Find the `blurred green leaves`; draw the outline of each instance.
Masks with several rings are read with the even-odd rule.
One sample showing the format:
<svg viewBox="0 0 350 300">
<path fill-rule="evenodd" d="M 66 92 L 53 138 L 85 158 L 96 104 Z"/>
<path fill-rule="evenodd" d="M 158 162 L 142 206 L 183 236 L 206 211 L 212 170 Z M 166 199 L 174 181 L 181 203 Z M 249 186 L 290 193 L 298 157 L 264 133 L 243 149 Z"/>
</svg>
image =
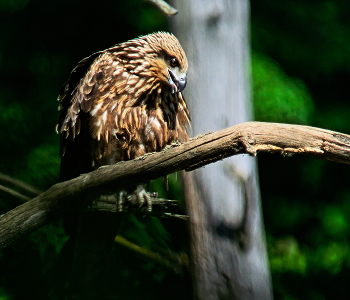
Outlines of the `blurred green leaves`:
<svg viewBox="0 0 350 300">
<path fill-rule="evenodd" d="M 28 155 L 27 160 L 27 169 L 26 176 L 21 178 L 25 182 L 42 189 L 45 189 L 58 182 L 58 178 L 60 162 L 60 158 L 57 154 L 57 150 L 59 146 L 57 140 L 56 141 L 48 142 L 41 145 L 37 147 L 32 149 Z"/>
<path fill-rule="evenodd" d="M 349 99 L 350 65 L 349 55 L 350 49 L 350 3 L 344 0 L 336 1 L 303 1 L 251 0 L 252 17 L 253 74 L 255 112 L 256 120 L 304 124 L 349 133 L 350 129 L 349 115 L 350 111 Z M 275 299 L 348 299 L 347 284 L 350 272 L 349 256 L 350 244 L 350 225 L 349 166 L 309 158 L 295 157 L 284 159 L 262 155 L 258 158 L 261 183 L 262 199 L 274 290 Z"/>
<path fill-rule="evenodd" d="M 0 300 L 8 300 L 10 299 L 7 294 L 3 288 L 0 288 Z"/>
<path fill-rule="evenodd" d="M 0 91 L 0 124 L 1 128 L 8 128 L 10 127 L 14 129 L 16 128 L 18 130 L 22 128 L 24 120 L 25 110 L 21 104 L 21 103 L 9 101 L 8 100 L 13 98 L 13 94 L 9 92 L 4 91 Z M 18 138 L 18 136 L 13 136 L 14 139 Z"/>
<path fill-rule="evenodd" d="M 14 12 L 21 9 L 25 8 L 25 7 L 29 2 L 31 0 L 0 0 L 0 11 L 10 12 Z"/>
<path fill-rule="evenodd" d="M 300 250 L 298 241 L 292 236 L 281 238 L 277 240 L 270 236 L 269 235 L 268 240 L 270 263 L 271 271 L 279 273 L 289 272 L 298 273 L 302 275 L 306 274 L 307 268 L 307 259 L 305 254 Z"/>
<path fill-rule="evenodd" d="M 327 234 L 331 237 L 338 238 L 343 238 L 347 239 L 350 234 L 349 221 L 345 214 L 346 213 L 343 209 L 342 211 L 340 206 L 330 205 L 326 207 L 319 213 L 323 228 L 326 234 Z"/>
<path fill-rule="evenodd" d="M 27 118 L 29 111 L 23 103 L 16 101 L 16 92 L 8 89 L 0 89 L 0 139 L 2 142 L 0 149 L 0 154 L 1 154 L 11 160 L 16 156 L 25 154 L 24 148 L 30 131 L 27 125 L 29 120 Z M 9 160 L 0 160 L 0 168 L 3 172 L 8 169 L 9 165 Z"/>
<path fill-rule="evenodd" d="M 330 241 L 332 242 L 327 242 L 319 247 L 316 251 L 309 251 L 309 255 L 310 255 L 309 259 L 312 263 L 312 269 L 313 273 L 324 271 L 329 272 L 332 276 L 338 274 L 342 269 L 345 263 L 347 263 L 349 268 L 350 253 L 349 252 L 350 248 L 347 242 L 340 242 Z"/>
<path fill-rule="evenodd" d="M 256 120 L 260 121 L 305 124 L 310 124 L 314 108 L 313 101 L 304 83 L 299 79 L 289 77 L 276 62 L 260 53 L 254 51 L 252 56 L 253 80 L 253 89 L 255 116 Z"/>
</svg>

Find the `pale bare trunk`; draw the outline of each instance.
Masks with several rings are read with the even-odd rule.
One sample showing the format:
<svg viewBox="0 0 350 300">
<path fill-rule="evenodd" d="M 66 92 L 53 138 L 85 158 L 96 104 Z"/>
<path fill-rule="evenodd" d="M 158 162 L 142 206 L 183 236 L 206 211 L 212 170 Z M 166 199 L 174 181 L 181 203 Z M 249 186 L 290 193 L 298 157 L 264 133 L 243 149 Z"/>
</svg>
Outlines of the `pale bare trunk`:
<svg viewBox="0 0 350 300">
<path fill-rule="evenodd" d="M 191 261 L 195 298 L 204 300 L 225 299 L 272 299 L 271 283 L 261 211 L 256 159 L 242 155 L 229 158 L 184 175 L 185 194 L 188 213 L 190 217 L 189 227 L 191 243 Z M 172 4 L 179 10 L 179 14 L 171 19 L 172 30 L 179 39 L 189 59 L 189 69 L 188 84 L 184 93 L 190 108 L 192 120 L 192 136 L 222 129 L 252 119 L 250 65 L 249 0 L 218 1 L 202 0 L 178 0 Z"/>
</svg>

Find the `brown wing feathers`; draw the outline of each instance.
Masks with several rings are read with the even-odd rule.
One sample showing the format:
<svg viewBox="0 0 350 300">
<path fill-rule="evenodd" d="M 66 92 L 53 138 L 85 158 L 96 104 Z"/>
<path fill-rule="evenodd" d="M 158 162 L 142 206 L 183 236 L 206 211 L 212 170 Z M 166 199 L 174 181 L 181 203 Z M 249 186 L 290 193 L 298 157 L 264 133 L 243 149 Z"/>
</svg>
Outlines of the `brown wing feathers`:
<svg viewBox="0 0 350 300">
<path fill-rule="evenodd" d="M 61 113 L 57 127 L 57 131 L 61 134 L 61 149 L 62 161 L 61 170 L 62 180 L 74 177 L 77 173 L 90 171 L 102 165 L 135 158 L 148 152 L 159 151 L 172 142 L 178 140 L 182 141 L 187 139 L 186 126 L 189 122 L 189 115 L 186 104 L 181 93 L 171 94 L 169 90 L 167 57 L 176 57 L 182 72 L 187 72 L 187 61 L 184 53 L 176 38 L 172 35 L 167 33 L 157 33 L 133 40 L 96 53 L 80 62 L 72 72 L 71 77 L 62 89 L 59 97 Z"/>
</svg>

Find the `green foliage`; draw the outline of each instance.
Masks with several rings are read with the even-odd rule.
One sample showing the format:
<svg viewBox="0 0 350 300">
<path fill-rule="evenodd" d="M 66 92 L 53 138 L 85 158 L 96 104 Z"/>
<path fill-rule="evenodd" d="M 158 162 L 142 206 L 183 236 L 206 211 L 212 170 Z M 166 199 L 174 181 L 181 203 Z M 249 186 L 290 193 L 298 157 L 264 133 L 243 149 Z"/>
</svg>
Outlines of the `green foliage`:
<svg viewBox="0 0 350 300">
<path fill-rule="evenodd" d="M 0 90 L 0 126 L 3 128 L 8 128 L 14 131 L 18 131 L 23 130 L 23 125 L 25 118 L 26 113 L 25 108 L 21 103 L 8 101 L 8 99 L 12 99 L 16 97 L 11 91 L 7 90 Z M 13 142 L 20 141 L 19 134 L 15 136 L 11 137 Z M 2 137 L 6 137 L 4 136 L 9 133 L 6 131 L 2 131 Z"/>
<path fill-rule="evenodd" d="M 0 300 L 8 300 L 10 299 L 7 294 L 5 290 L 2 288 L 0 288 Z"/>
<path fill-rule="evenodd" d="M 8 12 L 12 12 L 25 8 L 26 6 L 29 2 L 29 0 L 1 0 L 0 3 L 0 11 Z"/>
<path fill-rule="evenodd" d="M 27 157 L 27 168 L 26 172 L 21 171 L 22 177 L 19 173 L 17 177 L 22 179 L 23 181 L 41 188 L 47 188 L 54 184 L 54 183 L 58 182 L 58 178 L 60 161 L 59 157 L 57 154 L 57 150 L 59 146 L 57 140 L 52 140 L 54 141 L 49 141 L 37 147 L 32 149 L 29 153 Z"/>
<path fill-rule="evenodd" d="M 253 88 L 254 98 L 255 118 L 259 121 L 293 123 L 306 124 L 310 123 L 314 108 L 313 101 L 304 83 L 299 79 L 293 79 L 286 75 L 284 71 L 280 68 L 276 62 L 256 52 L 253 52 L 252 60 L 253 76 Z"/>
<path fill-rule="evenodd" d="M 292 236 L 281 238 L 277 240 L 270 236 L 269 236 L 268 240 L 270 260 L 270 265 L 272 272 L 277 273 L 282 273 L 287 272 L 296 273 L 301 275 L 305 275 L 307 270 L 307 258 L 305 254 L 300 249 L 298 241 Z"/>
<path fill-rule="evenodd" d="M 256 115 L 258 120 L 305 124 L 350 133 L 348 81 L 350 77 L 350 66 L 348 56 L 350 45 L 349 17 L 350 5 L 348 1 L 264 1 L 252 0 L 252 43 L 254 51 L 253 60 L 254 96 Z M 348 299 L 347 280 L 350 272 L 349 255 L 350 218 L 349 213 L 350 198 L 348 186 L 349 170 L 346 166 L 316 159 L 308 159 L 294 156 L 288 159 L 261 155 L 259 159 L 259 166 L 264 215 L 275 299 Z"/>
<path fill-rule="evenodd" d="M 325 233 L 331 237 L 338 238 L 346 238 L 350 235 L 349 225 L 347 221 L 346 214 L 345 216 L 346 211 L 342 210 L 340 206 L 328 205 L 324 209 L 320 211 L 319 216 Z"/>
</svg>

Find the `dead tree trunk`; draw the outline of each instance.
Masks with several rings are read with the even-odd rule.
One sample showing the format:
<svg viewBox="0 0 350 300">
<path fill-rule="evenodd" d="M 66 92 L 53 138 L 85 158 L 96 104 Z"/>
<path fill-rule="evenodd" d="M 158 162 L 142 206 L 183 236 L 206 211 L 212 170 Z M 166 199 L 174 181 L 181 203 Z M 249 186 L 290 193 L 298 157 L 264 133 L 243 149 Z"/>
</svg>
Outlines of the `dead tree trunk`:
<svg viewBox="0 0 350 300">
<path fill-rule="evenodd" d="M 272 299 L 271 285 L 260 203 L 256 159 L 246 156 L 236 156 L 184 175 L 184 183 L 191 243 L 191 265 L 195 298 L 208 300 L 225 299 Z M 250 79 L 249 0 L 218 1 L 202 0 L 177 0 L 175 6 L 181 13 L 171 19 L 173 31 L 183 46 L 189 59 L 189 67 L 188 86 L 184 93 L 189 105 L 191 113 L 193 135 L 222 129 L 252 119 Z"/>
</svg>

